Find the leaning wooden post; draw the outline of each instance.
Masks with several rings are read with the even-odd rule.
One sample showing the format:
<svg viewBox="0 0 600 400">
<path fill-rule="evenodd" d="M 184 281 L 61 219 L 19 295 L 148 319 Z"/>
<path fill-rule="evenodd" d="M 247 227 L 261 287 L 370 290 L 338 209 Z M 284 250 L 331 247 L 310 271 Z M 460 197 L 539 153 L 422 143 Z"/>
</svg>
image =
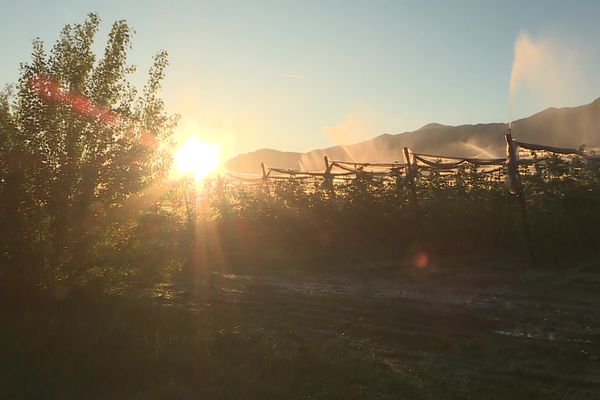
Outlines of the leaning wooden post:
<svg viewBox="0 0 600 400">
<path fill-rule="evenodd" d="M 415 179 L 417 175 L 417 167 L 416 159 L 412 163 L 408 147 L 404 147 L 403 150 L 405 162 L 407 166 L 406 182 L 409 188 L 410 194 L 410 201 L 414 209 L 415 215 L 415 219 L 416 225 L 420 227 L 421 222 L 421 218 L 420 211 L 416 189 Z"/>
<path fill-rule="evenodd" d="M 328 191 L 330 199 L 334 200 L 336 197 L 335 188 L 333 184 L 333 177 L 331 173 L 331 172 L 333 165 L 334 164 L 330 163 L 327 156 L 324 156 L 325 169 L 323 177 L 324 177 L 324 186 L 327 191 Z"/>
<path fill-rule="evenodd" d="M 505 135 L 507 159 L 507 184 L 510 194 L 516 195 L 518 200 L 521 214 L 521 220 L 527 248 L 529 253 L 531 265 L 536 265 L 536 259 L 533 247 L 531 232 L 528 219 L 525 194 L 518 169 L 518 156 L 512 136 L 512 133 L 509 127 Z"/>
<path fill-rule="evenodd" d="M 268 174 L 266 171 L 265 163 L 261 162 L 262 180 L 262 185 L 264 193 L 268 196 L 270 195 L 270 191 L 268 183 Z"/>
</svg>

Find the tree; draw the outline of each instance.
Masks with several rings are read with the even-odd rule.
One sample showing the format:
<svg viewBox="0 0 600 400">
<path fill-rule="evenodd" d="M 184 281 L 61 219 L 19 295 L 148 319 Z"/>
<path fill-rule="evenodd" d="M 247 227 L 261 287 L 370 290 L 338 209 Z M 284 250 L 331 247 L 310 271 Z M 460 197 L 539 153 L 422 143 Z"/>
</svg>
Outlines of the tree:
<svg viewBox="0 0 600 400">
<path fill-rule="evenodd" d="M 125 202 L 139 195 L 164 177 L 169 161 L 165 146 L 177 122 L 177 117 L 166 114 L 159 92 L 168 62 L 166 51 L 157 52 L 146 83 L 140 95 L 128 79 L 136 68 L 127 64 L 127 54 L 131 47 L 132 31 L 125 21 L 117 21 L 112 26 L 103 56 L 98 61 L 91 48 L 100 23 L 98 15 L 91 13 L 83 23 L 65 26 L 52 50 L 47 54 L 40 39 L 34 39 L 31 62 L 23 65 L 15 93 L 6 92 L 0 96 L 0 229 L 3 242 L 0 272 L 31 278 L 36 282 L 74 279 L 93 264 L 92 251 L 110 229 L 119 229 L 115 224 L 115 214 L 123 211 Z"/>
</svg>

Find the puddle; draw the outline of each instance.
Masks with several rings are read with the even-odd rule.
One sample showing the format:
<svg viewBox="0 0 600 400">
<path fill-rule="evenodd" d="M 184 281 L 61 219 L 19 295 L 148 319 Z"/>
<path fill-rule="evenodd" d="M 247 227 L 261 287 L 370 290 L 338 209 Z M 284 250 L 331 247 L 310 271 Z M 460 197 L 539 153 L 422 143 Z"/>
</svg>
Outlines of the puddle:
<svg viewBox="0 0 600 400">
<path fill-rule="evenodd" d="M 580 343 L 591 344 L 595 343 L 593 340 L 580 338 L 570 338 L 563 333 L 555 331 L 528 330 L 520 327 L 506 330 L 495 330 L 493 332 L 499 335 L 519 338 L 523 338 L 535 340 L 541 340 L 553 342 L 561 342 Z"/>
</svg>

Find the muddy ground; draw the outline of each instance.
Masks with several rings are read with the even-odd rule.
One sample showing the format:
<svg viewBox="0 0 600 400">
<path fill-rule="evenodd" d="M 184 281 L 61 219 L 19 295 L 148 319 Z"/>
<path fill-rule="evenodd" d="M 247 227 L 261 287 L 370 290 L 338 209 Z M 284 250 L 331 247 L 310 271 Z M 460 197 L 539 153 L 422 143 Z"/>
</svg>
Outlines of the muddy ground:
<svg viewBox="0 0 600 400">
<path fill-rule="evenodd" d="M 193 313 L 227 313 L 237 316 L 238 324 L 228 328 L 233 331 L 260 330 L 297 340 L 335 342 L 342 345 L 345 350 L 376 361 L 387 367 L 410 387 L 414 398 L 600 398 L 600 275 L 583 271 L 569 273 L 520 270 L 476 272 L 468 269 L 441 272 L 422 269 L 345 274 L 341 273 L 251 272 L 204 272 L 193 278 L 154 287 L 145 292 L 166 306 L 183 308 Z"/>
</svg>

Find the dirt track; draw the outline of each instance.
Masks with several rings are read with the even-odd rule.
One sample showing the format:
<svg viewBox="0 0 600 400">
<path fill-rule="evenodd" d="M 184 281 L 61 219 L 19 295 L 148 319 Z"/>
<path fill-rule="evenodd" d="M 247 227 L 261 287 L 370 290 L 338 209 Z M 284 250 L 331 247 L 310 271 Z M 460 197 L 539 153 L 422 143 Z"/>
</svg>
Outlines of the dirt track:
<svg viewBox="0 0 600 400">
<path fill-rule="evenodd" d="M 456 278 L 452 280 L 428 279 L 404 280 L 396 279 L 288 274 L 260 274 L 250 275 L 210 273 L 192 285 L 164 285 L 153 290 L 153 294 L 169 305 L 184 307 L 194 312 L 226 312 L 239 314 L 239 325 L 309 340 L 332 340 L 344 343 L 349 351 L 358 351 L 366 356 L 378 358 L 394 370 L 417 374 L 419 379 L 424 372 L 449 375 L 452 382 L 501 382 L 539 385 L 551 395 L 558 385 L 564 388 L 579 387 L 576 398 L 583 393 L 600 393 L 600 303 L 592 297 L 565 291 L 526 292 L 498 283 L 478 285 L 477 280 Z"/>
</svg>

